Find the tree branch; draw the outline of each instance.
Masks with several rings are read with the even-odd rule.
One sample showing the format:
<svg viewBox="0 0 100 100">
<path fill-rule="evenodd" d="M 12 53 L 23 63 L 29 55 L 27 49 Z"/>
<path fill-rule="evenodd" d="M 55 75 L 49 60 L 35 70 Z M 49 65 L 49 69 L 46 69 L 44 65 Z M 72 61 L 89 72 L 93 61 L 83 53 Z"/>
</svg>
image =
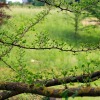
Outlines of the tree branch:
<svg viewBox="0 0 100 100">
<path fill-rule="evenodd" d="M 64 10 L 66 11 L 73 12 L 72 10 L 68 9 L 68 7 L 66 8 L 61 7 L 61 2 L 59 5 L 53 4 L 49 2 L 47 1 L 49 0 L 37 0 L 39 1 L 47 4 L 55 7 L 61 9 L 61 11 Z"/>
<path fill-rule="evenodd" d="M 100 78 L 100 71 L 98 71 L 90 74 L 88 74 L 77 76 L 72 76 L 64 78 L 54 79 L 46 80 L 36 81 L 32 84 L 31 85 L 20 83 L 1 83 L 0 86 L 1 84 L 0 89 L 1 90 L 10 90 L 10 92 L 6 91 L 5 91 L 1 93 L 0 94 L 1 99 L 0 100 L 5 100 L 2 98 L 7 98 L 20 94 L 25 92 L 26 94 L 27 92 L 24 91 L 30 91 L 27 89 L 32 88 L 36 86 L 36 84 L 40 84 L 40 88 L 42 86 L 50 87 L 51 86 L 60 85 L 65 83 L 76 82 L 82 82 L 82 83 L 95 81 L 96 80 Z M 16 87 L 18 89 L 23 88 L 26 90 L 21 89 L 20 91 L 16 90 Z M 84 96 L 85 95 L 86 96 L 86 94 L 82 93 L 83 94 L 78 96 Z M 85 81 L 84 79 L 87 79 L 89 76 L 89 80 Z M 75 92 L 74 90 L 73 94 L 73 96 Z M 100 96 L 100 95 L 97 94 L 97 96 Z M 62 90 L 62 92 L 64 91 L 66 90 Z M 12 87 L 9 89 L 7 88 Z M 89 95 L 90 94 L 87 95 L 88 97 Z M 92 96 L 91 93 L 90 96 Z M 43 96 L 48 96 L 46 95 L 45 95 Z M 59 90 L 58 90 L 57 91 L 61 91 Z M 48 89 L 50 89 L 49 87 Z M 93 89 L 95 89 L 94 87 Z M 55 91 L 57 90 L 53 90 Z M 38 94 L 37 92 L 36 94 Z M 40 95 L 42 95 L 41 93 Z M 70 94 L 69 96 L 71 96 Z M 59 97 L 58 95 L 57 97 Z"/>
<path fill-rule="evenodd" d="M 20 92 L 12 91 L 2 91 L 4 92 L 0 92 L 0 100 L 4 100 L 17 95 L 22 94 Z"/>
<path fill-rule="evenodd" d="M 74 88 L 62 89 L 58 89 L 43 87 L 30 87 L 30 85 L 22 83 L 11 83 L 7 82 L 9 83 L 5 82 L 7 83 L 0 83 L 0 90 L 17 91 L 15 92 L 26 93 L 30 93 L 37 94 L 50 97 L 58 97 L 56 98 L 67 97 L 65 96 L 69 97 L 74 95 L 77 96 L 100 96 L 100 87 L 80 87 Z"/>
<path fill-rule="evenodd" d="M 53 47 L 31 47 L 25 46 L 18 44 L 14 43 L 4 42 L 4 41 L 0 39 L 0 43 L 4 44 L 8 46 L 13 46 L 25 49 L 30 49 L 35 50 L 33 49 L 38 50 L 45 50 L 56 49 L 61 51 L 70 52 L 75 52 L 73 53 L 80 52 L 85 52 L 89 51 L 100 50 L 100 46 L 98 46 L 94 48 L 81 49 L 77 50 L 73 50 L 72 48 L 70 49 L 63 49 L 63 47 L 51 46 Z"/>
<path fill-rule="evenodd" d="M 1 58 L 0 59 L 1 61 L 11 69 L 16 72 L 16 70 L 14 68 Z"/>
<path fill-rule="evenodd" d="M 80 12 L 85 10 L 93 6 L 99 2 L 100 2 L 100 0 L 96 0 L 92 2 L 90 3 L 92 4 L 89 4 L 78 11 L 74 9 L 72 10 L 68 8 L 68 6 L 65 8 L 61 7 L 61 2 L 61 0 L 59 5 L 56 5 L 53 1 L 53 4 L 49 2 L 51 0 L 39 0 L 37 1 L 43 2 L 47 4 L 55 7 L 61 9 L 61 12 L 63 10 L 71 12 Z M 70 5 L 70 4 L 69 3 L 69 5 Z M 78 5 L 79 5 L 79 4 L 78 3 Z"/>
<path fill-rule="evenodd" d="M 65 84 L 72 82 L 78 82 L 83 83 L 92 82 L 99 79 L 100 77 L 100 71 L 97 71 L 90 74 L 86 74 L 77 76 L 72 76 L 61 78 L 52 79 L 48 80 L 42 80 L 38 81 L 40 80 L 34 82 L 35 84 L 39 84 L 38 83 L 43 85 L 47 87 L 58 85 L 64 84 L 67 83 Z M 33 83 L 33 85 L 34 85 L 34 84 Z"/>
<path fill-rule="evenodd" d="M 12 44 L 15 44 L 16 45 L 19 42 L 19 39 L 23 38 L 24 36 L 30 30 L 31 27 L 35 26 L 36 24 L 38 24 L 42 19 L 45 18 L 49 13 L 50 9 L 48 11 L 43 14 L 43 16 L 41 16 L 38 20 L 36 20 L 36 22 L 30 24 L 28 27 L 27 27 L 22 32 L 21 34 L 17 34 L 15 37 L 18 37 L 19 36 L 19 38 L 16 40 L 15 41 L 12 41 Z M 13 48 L 14 45 L 11 45 L 11 47 L 9 47 L 9 49 L 7 50 L 4 53 L 0 55 L 0 58 L 4 57 L 5 55 L 7 55 Z M 0 41 L 2 41 L 1 39 Z M 20 35 L 20 36 L 19 35 Z M 2 42 L 1 42 L 2 43 Z"/>
</svg>

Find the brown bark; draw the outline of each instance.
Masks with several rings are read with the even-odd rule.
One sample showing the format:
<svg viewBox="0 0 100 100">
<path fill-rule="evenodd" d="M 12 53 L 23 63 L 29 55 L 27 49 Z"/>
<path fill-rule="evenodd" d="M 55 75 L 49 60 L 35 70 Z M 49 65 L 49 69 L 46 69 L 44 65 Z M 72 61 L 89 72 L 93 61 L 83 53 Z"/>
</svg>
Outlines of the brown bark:
<svg viewBox="0 0 100 100">
<path fill-rule="evenodd" d="M 47 80 L 35 81 L 34 84 L 30 85 L 22 83 L 1 83 L 0 86 L 0 90 L 7 90 L 9 91 L 5 91 L 0 93 L 0 98 L 1 96 L 0 100 L 3 100 L 16 95 L 23 93 L 31 93 L 38 94 L 46 96 L 48 95 L 43 92 L 44 90 L 44 88 L 42 87 L 41 86 L 46 86 L 45 88 L 48 87 L 58 85 L 60 85 L 64 83 L 77 82 L 81 82 L 83 83 L 88 82 L 92 81 L 91 82 L 96 80 L 100 78 L 100 71 L 96 71 L 96 72 L 89 74 L 82 75 L 76 76 L 72 76 L 64 78 L 53 79 Z M 51 92 L 53 93 L 49 95 L 51 96 L 49 97 L 53 96 L 56 97 L 60 97 L 60 96 L 61 92 L 64 93 L 62 92 L 66 90 L 64 89 L 65 90 L 57 89 L 57 90 L 55 89 L 47 88 L 47 90 L 45 90 L 45 92 L 49 90 L 50 94 Z M 91 92 L 89 92 L 88 91 L 87 96 L 100 96 L 99 91 L 100 93 L 100 89 L 97 90 L 97 88 L 92 88 L 91 86 Z M 85 95 L 86 97 L 86 94 L 83 90 L 83 93 L 80 93 L 79 96 L 83 96 Z M 36 87 L 36 83 L 37 84 L 39 83 L 40 85 L 40 87 Z M 84 79 L 88 78 L 89 76 L 89 80 L 85 81 Z M 79 88 L 72 88 L 77 90 Z M 55 92 L 56 90 L 56 93 L 60 93 L 60 94 L 55 94 Z M 73 94 L 75 93 L 75 90 L 72 91 L 74 91 Z M 41 88 L 42 90 L 40 93 Z M 87 89 L 87 88 L 88 87 L 84 88 Z M 93 92 L 92 94 L 90 93 Z M 70 96 L 72 95 L 67 95 Z M 32 89 L 33 87 L 33 91 Z M 34 90 L 35 89 L 37 90 Z"/>
<path fill-rule="evenodd" d="M 7 4 L 3 2 L 0 2 L 0 8 L 5 7 L 9 8 L 8 7 Z"/>
<path fill-rule="evenodd" d="M 80 75 L 76 76 L 65 77 L 63 78 L 59 78 L 47 80 L 43 80 L 34 82 L 36 84 L 40 83 L 45 85 L 47 87 L 51 86 L 60 85 L 66 83 L 66 84 L 72 82 L 78 82 L 83 83 L 92 82 L 100 78 L 100 71 L 96 71 L 96 72 L 89 74 Z"/>
<path fill-rule="evenodd" d="M 51 97 L 55 97 L 59 98 L 68 96 L 69 97 L 74 95 L 77 96 L 100 96 L 100 87 L 80 87 L 74 88 L 62 89 L 58 89 L 43 87 L 30 87 L 30 85 L 22 83 L 0 83 L 0 90 L 17 91 L 15 92 L 24 93 L 32 93 L 41 95 Z M 1 95 L 0 95 L 1 98 L 3 96 Z"/>
<path fill-rule="evenodd" d="M 4 100 L 10 97 L 15 96 L 19 94 L 20 94 L 20 92 L 12 91 L 4 91 L 0 93 L 0 100 Z"/>
</svg>

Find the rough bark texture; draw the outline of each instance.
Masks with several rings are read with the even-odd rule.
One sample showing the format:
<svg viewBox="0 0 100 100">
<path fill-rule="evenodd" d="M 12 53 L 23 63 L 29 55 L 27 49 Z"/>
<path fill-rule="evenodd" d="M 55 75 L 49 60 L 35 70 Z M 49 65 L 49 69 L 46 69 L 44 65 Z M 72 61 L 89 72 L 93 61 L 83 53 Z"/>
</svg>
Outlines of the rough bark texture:
<svg viewBox="0 0 100 100">
<path fill-rule="evenodd" d="M 4 100 L 10 97 L 15 96 L 22 93 L 14 91 L 13 91 L 4 91 L 0 93 L 0 100 Z"/>
<path fill-rule="evenodd" d="M 65 96 L 69 96 L 68 97 L 75 95 L 73 96 L 100 96 L 100 87 L 89 87 L 91 86 L 85 87 L 77 87 L 73 88 L 59 89 L 51 88 L 50 86 L 60 85 L 64 83 L 77 82 L 81 82 L 83 83 L 88 82 L 86 83 L 94 81 L 100 78 L 100 71 L 96 71 L 96 72 L 90 74 L 86 74 L 77 76 L 72 76 L 64 78 L 53 79 L 47 80 L 36 81 L 32 84 L 31 85 L 23 83 L 13 82 L 1 82 L 0 85 L 0 90 L 2 90 L 4 91 L 0 93 L 0 100 L 3 100 L 16 95 L 23 93 L 30 93 L 37 94 L 50 97 L 55 97 L 60 98 Z M 84 80 L 88 78 L 89 78 L 89 80 Z M 38 85 L 39 84 L 41 85 Z"/>
<path fill-rule="evenodd" d="M 16 94 L 16 96 L 18 92 L 19 94 L 22 93 L 30 93 L 37 94 L 50 97 L 55 97 L 60 98 L 66 96 L 70 97 L 71 96 L 75 95 L 76 96 L 100 96 L 100 87 L 80 87 L 74 88 L 62 89 L 58 89 L 43 87 L 34 87 L 36 86 L 31 87 L 30 85 L 22 83 L 11 83 L 7 82 L 9 83 L 0 83 L 0 90 L 4 90 L 13 91 L 17 92 L 12 94 Z M 2 100 L 2 93 L 0 96 Z"/>
<path fill-rule="evenodd" d="M 34 82 L 35 84 L 38 83 L 45 84 L 46 87 L 52 86 L 59 85 L 66 83 L 75 82 L 85 83 L 94 81 L 100 78 L 100 71 L 96 71 L 96 72 L 89 74 L 85 74 L 77 76 L 73 76 L 61 78 L 54 79 L 46 80 L 38 81 Z"/>
</svg>

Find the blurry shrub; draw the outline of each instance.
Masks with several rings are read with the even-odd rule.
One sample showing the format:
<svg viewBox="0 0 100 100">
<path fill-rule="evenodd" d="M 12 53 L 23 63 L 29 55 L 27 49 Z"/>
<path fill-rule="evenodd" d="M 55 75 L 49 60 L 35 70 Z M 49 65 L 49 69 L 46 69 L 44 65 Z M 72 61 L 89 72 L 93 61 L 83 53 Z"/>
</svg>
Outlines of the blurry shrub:
<svg viewBox="0 0 100 100">
<path fill-rule="evenodd" d="M 37 1 L 38 0 L 34 0 L 32 4 L 36 6 L 44 6 L 45 4 L 45 3 Z"/>
<path fill-rule="evenodd" d="M 4 8 L 4 7 L 8 9 L 8 5 L 6 3 L 0 2 L 0 26 L 4 21 L 4 19 L 7 19 L 11 17 L 8 15 L 6 15 L 6 14 L 3 8 Z"/>
<path fill-rule="evenodd" d="M 18 5 L 21 6 L 19 5 L 23 5 L 23 4 L 19 2 L 15 2 L 9 1 L 8 4 L 11 5 L 16 5 L 14 6 Z"/>
</svg>

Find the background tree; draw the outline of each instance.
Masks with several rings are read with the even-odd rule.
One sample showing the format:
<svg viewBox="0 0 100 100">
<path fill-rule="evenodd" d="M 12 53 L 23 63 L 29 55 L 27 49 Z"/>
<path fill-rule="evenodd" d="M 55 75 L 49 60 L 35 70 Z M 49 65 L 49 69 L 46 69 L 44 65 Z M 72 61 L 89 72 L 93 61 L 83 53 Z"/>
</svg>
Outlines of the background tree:
<svg viewBox="0 0 100 100">
<path fill-rule="evenodd" d="M 44 3 L 37 0 L 28 0 L 29 3 L 32 3 L 32 5 L 39 6 L 44 6 Z"/>
<path fill-rule="evenodd" d="M 7 15 L 6 15 L 3 9 L 4 8 L 8 8 L 7 4 L 3 2 L 0 2 L 0 24 L 2 24 L 4 20 L 4 19 L 9 18 L 11 17 Z"/>
</svg>

